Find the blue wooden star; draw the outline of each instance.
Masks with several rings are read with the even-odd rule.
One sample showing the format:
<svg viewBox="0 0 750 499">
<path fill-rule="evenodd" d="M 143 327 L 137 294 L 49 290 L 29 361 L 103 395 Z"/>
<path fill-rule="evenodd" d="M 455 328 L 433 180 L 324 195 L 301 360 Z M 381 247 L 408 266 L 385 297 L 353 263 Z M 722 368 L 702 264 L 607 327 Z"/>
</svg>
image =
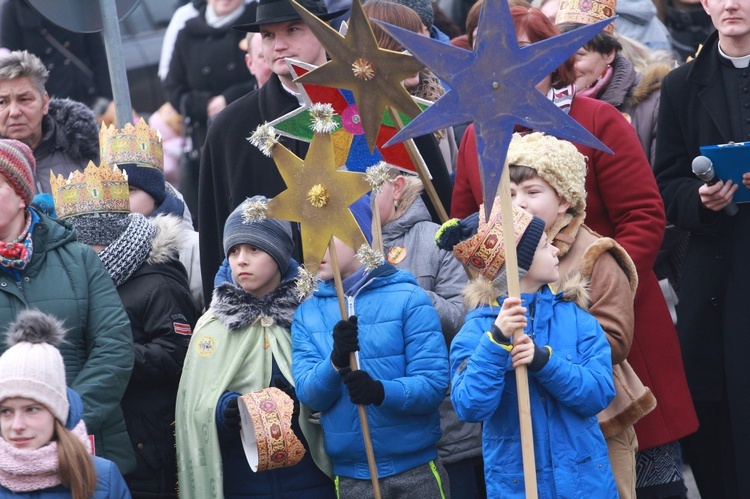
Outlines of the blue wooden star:
<svg viewBox="0 0 750 499">
<path fill-rule="evenodd" d="M 448 84 L 450 90 L 391 139 L 385 146 L 469 121 L 474 121 L 481 176 L 483 184 L 485 213 L 489 215 L 497 191 L 509 144 L 516 124 L 608 152 L 613 152 L 536 89 L 535 85 L 539 83 L 607 25 L 611 19 L 598 22 L 540 42 L 523 47 L 519 47 L 507 0 L 484 0 L 474 50 L 469 51 L 440 42 L 374 19 L 411 53 Z"/>
</svg>

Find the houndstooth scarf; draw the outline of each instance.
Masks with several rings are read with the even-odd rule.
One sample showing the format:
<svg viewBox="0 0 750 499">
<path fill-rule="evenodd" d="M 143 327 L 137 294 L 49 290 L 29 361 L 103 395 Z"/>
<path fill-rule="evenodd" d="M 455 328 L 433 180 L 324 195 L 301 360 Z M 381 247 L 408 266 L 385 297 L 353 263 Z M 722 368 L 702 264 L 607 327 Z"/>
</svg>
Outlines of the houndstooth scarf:
<svg viewBox="0 0 750 499">
<path fill-rule="evenodd" d="M 125 231 L 106 248 L 99 253 L 99 257 L 107 270 L 117 288 L 127 281 L 136 270 L 141 267 L 151 250 L 154 237 L 156 233 L 156 228 L 145 216 L 132 212 L 129 216 L 130 221 Z"/>
</svg>

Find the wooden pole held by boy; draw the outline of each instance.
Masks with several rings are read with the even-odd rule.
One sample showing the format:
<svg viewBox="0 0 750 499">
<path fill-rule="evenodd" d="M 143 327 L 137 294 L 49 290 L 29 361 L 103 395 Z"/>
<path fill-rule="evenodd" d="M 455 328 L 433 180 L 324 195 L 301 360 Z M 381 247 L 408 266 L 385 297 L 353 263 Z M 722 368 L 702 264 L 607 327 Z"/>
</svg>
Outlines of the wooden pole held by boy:
<svg viewBox="0 0 750 499">
<path fill-rule="evenodd" d="M 449 220 L 448 215 L 434 187 L 427 167 L 413 140 L 410 139 L 403 142 L 404 145 L 414 165 L 424 186 L 426 192 L 435 209 L 442 224 Z M 397 129 L 400 130 L 404 127 L 403 122 L 397 110 L 388 105 L 388 111 Z"/>
<path fill-rule="evenodd" d="M 373 487 L 373 491 L 375 499 L 381 499 L 381 494 L 379 486 L 377 469 L 367 416 L 365 405 L 358 405 L 358 412 L 363 435 L 369 470 Z M 331 264 L 333 270 L 334 282 L 341 314 L 342 320 L 348 320 L 345 296 L 333 238 L 330 239 L 329 246 L 329 252 Z M 350 353 L 350 367 L 352 371 L 359 370 L 356 352 Z"/>
<path fill-rule="evenodd" d="M 523 463 L 526 498 L 533 499 L 538 497 L 536 478 L 536 473 L 528 375 L 527 365 L 523 364 L 515 368 Z M 514 234 L 513 211 L 510 189 L 509 167 L 505 166 L 502 171 L 498 195 L 500 200 L 502 223 L 502 229 L 507 241 L 514 241 Z M 508 297 L 521 298 L 517 255 L 515 244 L 505 243 L 505 259 L 508 293 Z M 524 333 L 523 329 L 517 329 L 512 335 L 514 342 Z"/>
</svg>

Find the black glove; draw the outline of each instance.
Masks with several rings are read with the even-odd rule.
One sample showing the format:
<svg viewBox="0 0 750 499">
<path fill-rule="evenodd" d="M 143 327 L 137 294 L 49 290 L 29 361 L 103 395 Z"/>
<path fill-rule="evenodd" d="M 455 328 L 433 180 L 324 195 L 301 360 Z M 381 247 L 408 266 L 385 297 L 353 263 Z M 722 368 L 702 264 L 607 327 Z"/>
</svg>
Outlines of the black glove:
<svg viewBox="0 0 750 499">
<path fill-rule="evenodd" d="M 238 401 L 238 395 L 229 399 L 223 410 L 223 415 L 224 425 L 231 431 L 239 431 L 241 419 L 239 412 Z"/>
<path fill-rule="evenodd" d="M 383 402 L 385 396 L 384 389 L 382 382 L 375 380 L 365 371 L 358 370 L 350 372 L 343 376 L 343 381 L 349 392 L 351 402 L 357 405 L 368 405 L 372 404 L 379 405 Z"/>
<path fill-rule="evenodd" d="M 277 388 L 282 391 L 292 399 L 294 404 L 293 413 L 295 415 L 299 414 L 300 410 L 299 400 L 297 399 L 296 392 L 295 388 L 287 381 L 283 375 L 278 375 L 273 378 L 273 385 Z"/>
<path fill-rule="evenodd" d="M 350 353 L 354 352 L 359 350 L 357 320 L 357 316 L 352 316 L 347 320 L 341 320 L 333 327 L 333 337 L 334 343 L 331 358 L 332 363 L 338 368 L 344 368 L 350 365 Z"/>
<path fill-rule="evenodd" d="M 534 354 L 532 360 L 528 365 L 528 369 L 533 372 L 537 372 L 545 366 L 549 360 L 551 355 L 550 349 L 546 347 L 539 347 L 534 341 Z"/>
<path fill-rule="evenodd" d="M 491 326 L 490 331 L 495 342 L 499 343 L 504 344 L 510 343 L 511 338 L 506 337 L 497 325 L 494 322 Z"/>
</svg>

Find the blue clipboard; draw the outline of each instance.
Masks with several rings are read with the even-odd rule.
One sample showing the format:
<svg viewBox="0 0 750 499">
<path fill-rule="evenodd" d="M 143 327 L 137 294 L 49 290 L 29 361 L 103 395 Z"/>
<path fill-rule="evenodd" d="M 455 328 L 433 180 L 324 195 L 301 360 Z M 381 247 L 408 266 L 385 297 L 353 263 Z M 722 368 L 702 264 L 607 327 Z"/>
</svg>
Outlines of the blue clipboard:
<svg viewBox="0 0 750 499">
<path fill-rule="evenodd" d="M 709 158 L 712 162 L 717 178 L 725 182 L 729 179 L 740 186 L 733 197 L 734 203 L 745 203 L 750 202 L 750 189 L 745 188 L 742 183 L 742 175 L 747 172 L 750 172 L 750 142 L 740 142 L 736 143 L 731 143 L 700 147 L 701 154 Z"/>
</svg>

